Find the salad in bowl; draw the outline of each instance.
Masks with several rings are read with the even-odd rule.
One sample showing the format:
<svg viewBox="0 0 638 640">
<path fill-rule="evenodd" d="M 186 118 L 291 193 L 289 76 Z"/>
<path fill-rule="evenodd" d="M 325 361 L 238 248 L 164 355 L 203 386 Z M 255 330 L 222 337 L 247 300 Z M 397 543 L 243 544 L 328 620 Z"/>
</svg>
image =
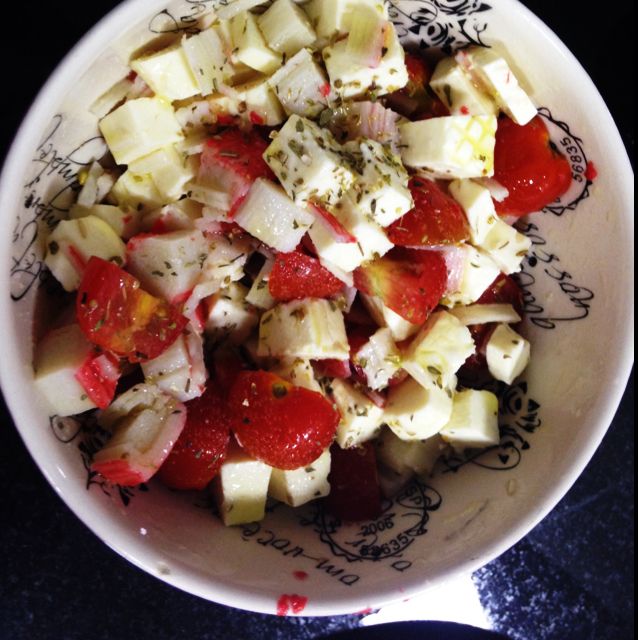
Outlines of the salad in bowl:
<svg viewBox="0 0 638 640">
<path fill-rule="evenodd" d="M 534 372 L 535 362 L 547 363 L 547 346 L 534 333 L 558 321 L 537 304 L 526 266 L 543 261 L 548 282 L 585 306 L 585 287 L 562 285 L 573 276 L 555 267 L 558 257 L 542 249 L 546 241 L 530 213 L 572 211 L 596 183 L 597 169 L 573 134 L 535 98 L 533 76 L 507 47 L 486 44 L 481 37 L 411 48 L 407 2 L 389 6 L 376 2 L 243 2 L 239 0 L 182 17 L 183 29 L 160 29 L 162 13 L 147 25 L 155 40 L 134 29 L 119 44 L 120 66 L 81 87 L 82 113 L 61 114 L 53 136 L 94 130 L 72 153 L 85 156 L 64 191 L 65 204 L 40 220 L 41 288 L 29 287 L 19 302 L 35 297 L 48 311 L 36 325 L 32 377 L 39 409 L 48 415 L 53 435 L 74 446 L 89 489 L 106 496 L 100 508 L 116 514 L 126 504 L 128 527 L 156 531 L 152 553 L 175 559 L 177 521 L 185 528 L 186 561 L 169 572 L 177 584 L 186 571 L 192 591 L 206 593 L 208 531 L 228 550 L 237 591 L 245 589 L 240 547 L 254 541 L 289 560 L 308 562 L 327 580 L 347 587 L 376 581 L 356 566 L 384 567 L 397 578 L 419 566 L 414 550 L 432 527 L 440 540 L 468 539 L 472 522 L 497 503 L 497 486 L 474 471 L 505 470 L 505 497 L 534 492 L 518 486 L 518 466 L 540 419 L 546 384 Z M 339 558 L 345 567 L 327 571 L 325 554 Z M 448 508 L 446 492 L 464 497 Z M 256 563 L 265 577 L 271 556 Z M 304 532 L 304 542 L 295 542 L 295 529 Z M 458 541 L 441 554 L 458 553 Z"/>
</svg>

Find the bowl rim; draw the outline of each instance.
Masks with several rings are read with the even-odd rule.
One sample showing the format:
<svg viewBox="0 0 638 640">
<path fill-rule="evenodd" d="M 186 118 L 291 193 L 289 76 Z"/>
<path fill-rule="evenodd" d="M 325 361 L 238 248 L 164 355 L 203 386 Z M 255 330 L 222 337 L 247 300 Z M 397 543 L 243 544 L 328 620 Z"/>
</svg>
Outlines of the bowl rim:
<svg viewBox="0 0 638 640">
<path fill-rule="evenodd" d="M 312 598 L 304 615 L 339 615 L 359 611 L 372 605 L 376 608 L 413 596 L 445 579 L 475 571 L 512 547 L 539 523 L 558 503 L 581 474 L 598 447 L 612 421 L 625 389 L 633 364 L 633 290 L 630 290 L 623 335 L 618 340 L 627 347 L 618 355 L 616 374 L 603 400 L 599 401 L 590 415 L 596 426 L 566 474 L 544 493 L 537 509 L 518 518 L 513 526 L 495 541 L 476 550 L 474 555 L 452 569 L 440 569 L 437 573 L 405 579 L 405 592 L 398 594 L 395 589 L 376 589 L 373 596 L 322 595 Z M 155 552 L 130 532 L 104 522 L 90 500 L 74 500 L 76 491 L 66 489 L 56 480 L 56 464 L 40 452 L 37 432 L 20 426 L 32 409 L 25 392 L 12 375 L 11 365 L 20 362 L 16 345 L 11 341 L 0 363 L 0 381 L 6 402 L 18 431 L 31 456 L 49 483 L 71 511 L 108 546 L 137 567 L 184 591 L 224 605 L 262 613 L 274 613 L 276 603 L 257 588 L 225 584 L 222 578 L 214 579 L 202 570 L 157 576 Z M 94 60 L 112 42 L 112 34 L 125 31 L 150 13 L 148 0 L 124 0 L 89 30 L 61 61 L 30 107 L 7 154 L 0 178 L 0 210 L 16 211 L 27 163 L 41 136 L 41 129 L 36 125 L 50 115 L 49 104 L 61 104 L 68 88 L 69 78 L 80 77 L 86 69 L 85 60 Z M 609 146 L 618 150 L 613 159 L 614 167 L 619 176 L 620 200 L 629 204 L 627 211 L 633 211 L 633 173 L 625 147 L 608 108 L 585 70 L 553 31 L 518 0 L 495 0 L 508 11 L 519 12 L 528 23 L 546 36 L 547 40 L 580 78 L 596 113 L 602 117 L 598 124 L 609 140 Z M 0 335 L 12 336 L 14 323 L 9 304 L 0 305 Z M 1 264 L 10 265 L 9 243 L 0 244 Z M 633 231 L 625 240 L 633 255 Z M 633 229 L 633 218 L 627 217 L 626 223 Z"/>
</svg>

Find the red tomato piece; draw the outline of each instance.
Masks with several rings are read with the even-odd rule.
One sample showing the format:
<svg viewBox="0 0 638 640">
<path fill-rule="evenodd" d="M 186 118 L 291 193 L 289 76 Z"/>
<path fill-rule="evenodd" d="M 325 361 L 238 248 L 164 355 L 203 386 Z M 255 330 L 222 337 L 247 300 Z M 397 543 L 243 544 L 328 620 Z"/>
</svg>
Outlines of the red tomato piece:
<svg viewBox="0 0 638 640">
<path fill-rule="evenodd" d="M 424 323 L 429 314 L 439 303 L 446 289 L 448 274 L 444 258 L 438 252 L 425 250 L 413 250 L 402 248 L 395 248 L 385 256 L 361 267 L 354 272 L 355 287 L 366 294 L 379 297 L 385 305 L 411 323 L 418 324 Z"/>
<path fill-rule="evenodd" d="M 339 413 L 327 399 L 319 393 L 295 386 L 276 375 L 265 371 L 247 371 L 239 374 L 230 392 L 229 403 L 232 412 L 233 431 L 240 445 L 252 456 L 276 468 L 290 470 L 307 465 L 317 459 L 333 440 L 340 418 Z"/>
<path fill-rule="evenodd" d="M 516 216 L 523 216 L 529 213 L 539 211 L 565 193 L 571 184 L 572 174 L 569 162 L 558 150 L 552 142 L 547 128 L 541 117 L 537 116 L 525 126 L 519 126 L 507 117 L 500 117 L 496 134 L 494 178 L 510 191 L 505 201 L 495 203 L 497 212 L 501 215 Z"/>
<path fill-rule="evenodd" d="M 153 359 L 165 351 L 178 337 L 188 322 L 176 307 L 143 291 L 138 280 L 114 264 L 93 256 L 88 264 L 77 294 L 76 311 L 79 325 L 89 340 L 100 347 L 134 363 Z"/>
<path fill-rule="evenodd" d="M 420 178 L 412 178 L 409 185 L 414 201 L 414 208 L 387 228 L 388 238 L 397 246 L 421 246 L 462 243 L 470 238 L 469 226 L 466 215 L 460 205 L 450 196 L 443 191 L 435 182 Z"/>
<path fill-rule="evenodd" d="M 321 377 L 325 377 L 345 379 L 349 378 L 352 374 L 350 366 L 350 360 L 325 359 L 323 360 L 313 360 L 312 363 L 317 375 Z"/>
<path fill-rule="evenodd" d="M 325 505 L 332 514 L 344 521 L 354 521 L 374 519 L 381 514 L 381 494 L 378 480 L 376 456 L 374 446 L 370 443 L 366 443 L 360 447 L 351 449 L 342 449 L 335 443 L 331 448 L 331 470 L 328 478 L 331 488 L 330 494 L 325 498 Z"/>
<path fill-rule="evenodd" d="M 318 259 L 304 254 L 298 251 L 277 254 L 269 279 L 269 290 L 275 300 L 285 302 L 311 297 L 316 298 L 327 298 L 335 295 L 343 290 L 343 283 L 325 268 L 321 264 Z"/>
<path fill-rule="evenodd" d="M 198 176 L 198 183 L 205 185 L 213 185 L 229 194 L 231 202 L 231 213 L 237 208 L 257 178 L 266 178 L 274 180 L 274 176 L 262 156 L 269 144 L 256 132 L 243 132 L 236 128 L 232 128 L 224 131 L 220 134 L 209 139 L 201 156 L 200 168 Z"/>
<path fill-rule="evenodd" d="M 80 383 L 91 400 L 98 408 L 103 409 L 107 408 L 111 403 L 114 397 L 118 381 L 121 375 L 121 371 L 118 359 L 111 354 L 107 353 L 100 354 L 95 352 L 88 358 L 80 369 L 76 372 L 75 377 Z"/>
<path fill-rule="evenodd" d="M 169 488 L 181 490 L 203 490 L 218 473 L 226 456 L 230 439 L 230 418 L 226 402 L 217 384 L 212 379 L 203 395 L 185 404 L 187 411 L 187 415 L 185 427 L 166 460 L 159 469 L 158 476 Z"/>
</svg>

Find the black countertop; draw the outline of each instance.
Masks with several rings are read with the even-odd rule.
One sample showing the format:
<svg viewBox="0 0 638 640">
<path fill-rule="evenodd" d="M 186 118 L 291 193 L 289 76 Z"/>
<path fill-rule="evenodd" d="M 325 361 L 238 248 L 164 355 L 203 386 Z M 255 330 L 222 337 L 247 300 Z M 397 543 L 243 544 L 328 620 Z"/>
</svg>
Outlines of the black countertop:
<svg viewBox="0 0 638 640">
<path fill-rule="evenodd" d="M 107 547 L 71 513 L 46 482 L 27 453 L 4 406 L 0 404 L 0 523 L 0 640 L 154 638 L 229 638 L 315 639 L 359 625 L 360 616 L 325 618 L 282 618 L 248 613 L 213 604 L 179 591 L 133 567 Z M 474 574 L 474 582 L 494 629 L 515 639 L 633 639 L 634 561 L 634 468 L 634 386 L 633 375 L 608 435 L 581 477 L 555 510 L 516 546 Z M 633 162 L 634 147 L 633 44 L 634 2 L 624 0 L 605 6 L 571 2 L 529 0 L 524 3 L 542 18 L 578 57 L 602 93 L 618 125 Z M 69 47 L 102 15 L 116 4 L 113 0 L 69 1 L 62 3 L 25 3 L 23 8 L 4 15 L 6 28 L 0 46 L 3 55 L 4 121 L 0 131 L 0 150 L 4 150 L 36 91 Z M 55 29 L 64 21 L 64 33 Z"/>
</svg>

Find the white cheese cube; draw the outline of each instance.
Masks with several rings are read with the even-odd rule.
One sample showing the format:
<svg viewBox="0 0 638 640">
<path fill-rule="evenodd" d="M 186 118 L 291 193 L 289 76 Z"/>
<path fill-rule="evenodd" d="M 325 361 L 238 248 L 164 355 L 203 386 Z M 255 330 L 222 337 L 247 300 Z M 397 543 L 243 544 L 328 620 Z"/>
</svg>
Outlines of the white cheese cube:
<svg viewBox="0 0 638 640">
<path fill-rule="evenodd" d="M 382 300 L 377 297 L 360 294 L 361 299 L 373 319 L 379 326 L 388 328 L 395 342 L 400 342 L 416 334 L 420 330 L 421 325 L 411 323 L 400 316 L 383 304 Z"/>
<path fill-rule="evenodd" d="M 323 50 L 323 56 L 332 87 L 338 95 L 345 99 L 359 97 L 372 93 L 376 96 L 391 93 L 404 87 L 408 81 L 408 74 L 405 62 L 405 54 L 392 23 L 388 23 L 385 34 L 384 53 L 378 66 L 372 67 L 354 62 L 348 50 L 348 39 L 341 40 Z"/>
<path fill-rule="evenodd" d="M 311 45 L 316 40 L 316 34 L 303 10 L 290 0 L 276 0 L 259 19 L 259 26 L 266 40 L 271 48 L 278 52 L 284 53 L 289 57 L 297 53 L 300 49 Z"/>
<path fill-rule="evenodd" d="M 337 34 L 345 34 L 349 32 L 353 20 L 356 16 L 357 11 L 364 7 L 374 7 L 383 18 L 388 18 L 387 8 L 382 0 L 312 0 L 303 6 L 308 15 L 319 38 L 328 39 Z"/>
<path fill-rule="evenodd" d="M 237 60 L 256 70 L 265 74 L 271 74 L 282 65 L 282 55 L 269 48 L 257 24 L 257 17 L 253 14 L 247 12 L 238 14 L 230 22 L 231 35 L 235 46 L 234 55 Z"/>
<path fill-rule="evenodd" d="M 473 180 L 455 180 L 449 184 L 450 195 L 459 203 L 465 212 L 469 223 L 472 244 L 480 246 L 492 229 L 498 218 L 490 191 Z"/>
<path fill-rule="evenodd" d="M 269 286 L 269 279 L 274 263 L 273 259 L 267 259 L 254 281 L 246 297 L 246 301 L 254 307 L 265 310 L 272 309 L 276 304 L 276 302 L 270 293 Z"/>
<path fill-rule="evenodd" d="M 492 393 L 488 391 L 468 389 L 459 392 L 455 395 L 452 413 L 450 420 L 440 432 L 440 436 L 454 448 L 457 452 L 461 452 L 467 448 L 483 448 L 494 445 L 498 445 L 500 439 L 498 423 L 498 398 Z"/>
<path fill-rule="evenodd" d="M 270 78 L 268 82 L 277 95 L 287 114 L 296 114 L 311 118 L 317 117 L 328 104 L 327 91 L 330 87 L 323 71 L 314 59 L 309 50 L 304 48 L 287 61 L 285 65 Z"/>
<path fill-rule="evenodd" d="M 328 475 L 330 471 L 331 456 L 328 448 L 319 458 L 307 466 L 294 470 L 282 470 L 273 468 L 268 491 L 270 496 L 293 507 L 297 507 L 319 498 L 326 496 L 330 493 L 330 485 L 328 481 Z"/>
<path fill-rule="evenodd" d="M 240 345 L 247 339 L 259 321 L 258 311 L 245 300 L 248 292 L 248 288 L 239 283 L 235 282 L 213 295 L 208 301 L 208 311 L 205 323 L 205 332 L 215 343 L 227 339 L 231 344 Z"/>
<path fill-rule="evenodd" d="M 191 68 L 184 50 L 180 45 L 175 45 L 158 52 L 132 61 L 131 67 L 151 88 L 158 97 L 165 98 L 170 101 L 186 99 L 200 93 L 199 86 Z"/>
<path fill-rule="evenodd" d="M 72 324 L 48 333 L 37 346 L 34 359 L 35 386 L 46 400 L 52 413 L 61 417 L 71 416 L 96 408 L 95 404 L 90 400 L 85 390 L 75 376 L 94 351 L 94 347 L 86 338 L 77 324 Z"/>
<path fill-rule="evenodd" d="M 376 222 L 383 227 L 387 227 L 406 213 L 413 207 L 413 200 L 408 186 L 409 176 L 399 157 L 393 153 L 391 149 L 373 140 L 366 139 L 359 142 L 346 145 L 347 149 L 355 148 L 358 156 L 356 166 L 359 170 L 350 194 L 362 210 L 369 211 Z"/>
<path fill-rule="evenodd" d="M 447 311 L 440 311 L 432 314 L 419 333 L 410 344 L 403 356 L 402 367 L 416 380 L 426 388 L 435 381 L 436 385 L 442 388 L 448 387 L 459 369 L 464 363 L 476 350 L 470 331 L 455 317 Z"/>
<path fill-rule="evenodd" d="M 203 339 L 189 327 L 168 349 L 155 359 L 146 362 L 141 365 L 147 383 L 154 384 L 161 390 L 182 402 L 187 402 L 202 395 L 208 376 L 204 362 Z"/>
<path fill-rule="evenodd" d="M 262 520 L 265 515 L 265 509 L 272 468 L 264 463 L 252 458 L 236 445 L 231 445 L 227 456 L 213 485 L 217 504 L 223 523 L 227 526 L 239 525 Z"/>
<path fill-rule="evenodd" d="M 208 28 L 195 35 L 183 38 L 181 45 L 194 78 L 198 87 L 197 93 L 206 96 L 217 91 L 219 86 L 224 80 L 224 67 L 226 55 L 224 49 L 224 44 L 216 30 Z"/>
<path fill-rule="evenodd" d="M 393 246 L 383 229 L 376 222 L 371 214 L 366 212 L 361 206 L 357 205 L 351 195 L 348 195 L 333 208 L 333 212 L 339 223 L 357 240 L 356 244 L 363 257 L 364 261 L 373 260 L 386 254 Z"/>
<path fill-rule="evenodd" d="M 323 390 L 316 378 L 314 370 L 309 360 L 304 360 L 300 358 L 277 358 L 274 362 L 269 370 L 296 386 L 301 387 L 319 393 L 324 394 Z"/>
<path fill-rule="evenodd" d="M 110 199 L 114 200 L 121 208 L 132 209 L 141 212 L 147 212 L 162 206 L 164 203 L 163 199 L 151 175 L 149 174 L 141 175 L 137 175 L 128 170 L 120 176 L 111 190 Z"/>
<path fill-rule="evenodd" d="M 244 102 L 246 112 L 252 122 L 272 127 L 281 124 L 285 119 L 285 115 L 281 105 L 276 95 L 269 85 L 267 78 L 260 78 L 234 87 L 239 101 L 243 108 Z"/>
<path fill-rule="evenodd" d="M 520 271 L 522 262 L 531 247 L 531 240 L 498 217 L 489 233 L 482 243 L 481 248 L 485 250 L 504 273 L 511 274 Z"/>
<path fill-rule="evenodd" d="M 465 245 L 461 249 L 462 253 L 459 258 L 459 268 L 458 283 L 454 291 L 448 291 L 442 301 L 445 306 L 454 306 L 458 304 L 471 304 L 479 299 L 500 273 L 500 269 L 488 254 L 469 245 Z"/>
<path fill-rule="evenodd" d="M 409 377 L 404 383 L 390 390 L 383 419 L 398 438 L 409 441 L 426 440 L 437 434 L 444 425 L 449 421 L 453 408 L 452 393 L 448 390 L 439 388 L 433 384 L 426 388 L 413 379 Z"/>
<path fill-rule="evenodd" d="M 474 80 L 485 88 L 491 95 L 503 111 L 515 122 L 520 125 L 525 125 L 536 116 L 537 112 L 536 108 L 527 94 L 521 87 L 517 79 L 505 59 L 497 54 L 493 49 L 485 47 L 472 47 L 461 51 L 457 55 L 457 60 L 472 76 Z"/>
<path fill-rule="evenodd" d="M 528 365 L 530 358 L 530 343 L 507 325 L 502 323 L 493 332 L 486 346 L 486 357 L 489 371 L 494 378 L 511 385 Z"/>
<path fill-rule="evenodd" d="M 342 449 L 346 449 L 356 447 L 377 437 L 380 431 L 384 416 L 383 409 L 377 406 L 365 395 L 345 380 L 335 379 L 330 382 L 328 391 L 341 416 L 340 422 L 337 428 L 336 441 Z"/>
<path fill-rule="evenodd" d="M 234 217 L 234 221 L 254 237 L 280 252 L 291 252 L 296 248 L 314 220 L 311 214 L 298 206 L 286 195 L 282 189 L 269 180 L 259 178 L 255 181 Z"/>
<path fill-rule="evenodd" d="M 384 428 L 376 444 L 377 456 L 378 461 L 398 473 L 402 473 L 407 470 L 411 471 L 421 476 L 426 476 L 430 475 L 445 446 L 440 436 L 435 435 L 422 441 L 415 440 L 411 441 L 402 440 L 389 428 Z"/>
<path fill-rule="evenodd" d="M 132 238 L 128 245 L 128 271 L 140 281 L 143 290 L 172 302 L 181 298 L 194 287 L 201 275 L 203 266 L 208 254 L 209 243 L 199 230 L 186 230 L 156 235 L 144 235 Z"/>
<path fill-rule="evenodd" d="M 173 145 L 155 151 L 148 155 L 138 159 L 129 164 L 128 170 L 136 176 L 142 176 L 149 175 L 153 181 L 163 202 L 178 201 L 187 191 L 187 184 L 195 178 L 196 172 L 192 162 L 186 157 L 178 153 Z"/>
<path fill-rule="evenodd" d="M 69 212 L 69 219 L 73 220 L 90 216 L 94 216 L 101 219 L 111 227 L 118 237 L 127 240 L 134 235 L 139 232 L 140 224 L 140 217 L 139 212 L 132 210 L 123 210 L 119 207 L 111 205 L 96 204 L 89 207 L 85 207 L 78 204 L 72 206 Z"/>
<path fill-rule="evenodd" d="M 368 386 L 375 391 L 387 387 L 389 381 L 401 367 L 401 355 L 394 342 L 391 331 L 387 328 L 380 328 L 354 355 L 353 361 L 356 365 L 360 366 L 366 376 Z"/>
<path fill-rule="evenodd" d="M 312 121 L 296 115 L 292 115 L 264 153 L 264 159 L 273 171 L 290 197 L 299 205 L 304 205 L 311 201 L 324 202 L 328 204 L 336 204 L 353 183 L 354 177 L 352 170 L 348 167 L 340 153 L 341 149 L 329 131 L 320 127 Z"/>
<path fill-rule="evenodd" d="M 92 215 L 77 219 L 59 222 L 57 226 L 47 239 L 47 251 L 44 262 L 66 291 L 74 291 L 79 287 L 85 267 L 90 258 L 94 256 L 123 265 L 126 257 L 126 247 L 120 238 L 108 224 L 98 217 Z"/>
<path fill-rule="evenodd" d="M 399 126 L 402 145 L 401 153 L 404 162 L 408 167 L 421 168 L 434 177 L 447 179 L 492 176 L 494 171 L 494 152 L 497 121 L 495 116 L 470 116 L 461 115 L 436 118 L 414 122 L 405 123 Z"/>
<path fill-rule="evenodd" d="M 117 163 L 125 165 L 158 149 L 177 143 L 182 140 L 183 136 L 172 107 L 167 101 L 157 98 L 142 98 L 129 101 L 102 119 L 99 126 L 109 148 Z"/>
<path fill-rule="evenodd" d="M 511 304 L 474 304 L 474 305 L 454 307 L 449 312 L 456 317 L 464 326 L 493 323 L 518 323 L 522 319 Z"/>
<path fill-rule="evenodd" d="M 473 83 L 471 78 L 453 57 L 445 57 L 438 63 L 430 81 L 430 86 L 440 99 L 447 107 L 452 115 L 494 115 L 498 112 L 498 108 L 492 98 Z"/>
<path fill-rule="evenodd" d="M 332 301 L 320 299 L 306 299 L 301 301 L 295 301 L 279 305 L 263 314 L 260 324 L 260 340 L 258 354 L 262 356 L 280 356 L 307 359 L 337 359 L 344 360 L 349 358 L 349 347 L 342 313 Z"/>
</svg>

